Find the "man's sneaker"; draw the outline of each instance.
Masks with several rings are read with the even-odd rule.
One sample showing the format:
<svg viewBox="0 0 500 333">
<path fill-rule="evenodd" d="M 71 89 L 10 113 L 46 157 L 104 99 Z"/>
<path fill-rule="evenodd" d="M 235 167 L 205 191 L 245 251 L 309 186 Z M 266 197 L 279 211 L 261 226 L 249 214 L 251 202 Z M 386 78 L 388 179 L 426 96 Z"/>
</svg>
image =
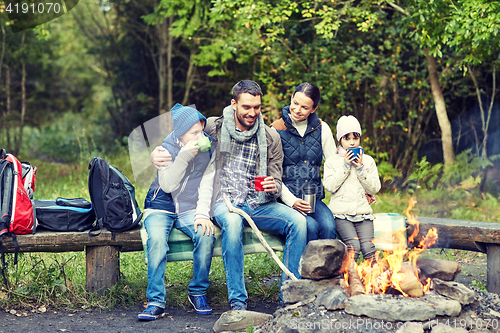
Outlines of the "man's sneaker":
<svg viewBox="0 0 500 333">
<path fill-rule="evenodd" d="M 157 306 L 149 305 L 143 312 L 138 315 L 138 320 L 154 320 L 156 319 L 164 313 L 164 309 L 160 307 Z"/>
<path fill-rule="evenodd" d="M 212 314 L 212 310 L 210 306 L 207 303 L 207 299 L 205 295 L 196 296 L 190 295 L 189 294 L 188 298 L 190 302 L 194 307 L 197 314 L 204 315 Z"/>
<path fill-rule="evenodd" d="M 231 305 L 232 310 L 235 310 L 246 311 L 246 306 L 241 303 L 236 303 Z"/>
</svg>

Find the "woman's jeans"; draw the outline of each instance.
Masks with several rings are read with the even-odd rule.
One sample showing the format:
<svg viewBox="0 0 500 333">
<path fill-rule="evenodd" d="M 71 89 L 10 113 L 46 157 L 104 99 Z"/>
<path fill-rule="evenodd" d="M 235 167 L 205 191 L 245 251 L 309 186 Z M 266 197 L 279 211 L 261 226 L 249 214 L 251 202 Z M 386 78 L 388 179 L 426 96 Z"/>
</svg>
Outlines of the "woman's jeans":
<svg viewBox="0 0 500 333">
<path fill-rule="evenodd" d="M 304 216 L 295 210 L 283 204 L 275 202 L 270 202 L 260 206 L 255 209 L 250 208 L 246 203 L 242 206 L 238 207 L 247 213 L 255 223 L 259 230 L 281 234 L 286 236 L 286 241 L 284 250 L 283 261 L 284 265 L 298 278 L 301 278 L 298 270 L 300 258 L 305 248 L 307 239 L 307 233 L 306 220 Z M 222 242 L 222 254 L 226 275 L 226 281 L 228 292 L 229 303 L 233 306 L 239 304 L 246 306 L 246 302 L 248 297 L 245 287 L 244 276 L 244 257 L 242 241 L 242 235 L 243 227 L 248 225 L 241 215 L 234 213 L 230 213 L 224 203 L 217 203 L 214 208 L 214 215 L 216 223 L 221 228 Z M 283 283 L 286 277 L 283 272 L 281 283 Z"/>
<path fill-rule="evenodd" d="M 354 251 L 354 260 L 356 261 L 359 255 L 360 251 L 363 253 L 363 259 L 365 260 L 369 259 L 373 260 L 375 252 L 375 246 L 372 241 L 374 237 L 374 227 L 373 220 L 366 219 L 360 222 L 352 222 L 346 219 L 341 219 L 337 218 L 336 221 L 338 234 L 347 247 L 349 252 Z"/>
<path fill-rule="evenodd" d="M 331 211 L 325 203 L 321 200 L 317 198 L 315 205 L 315 212 L 307 214 L 306 218 L 307 224 L 307 242 L 314 240 L 323 239 L 335 239 L 337 236 L 336 231 L 335 220 Z"/>
<path fill-rule="evenodd" d="M 202 236 L 202 227 L 198 226 L 198 233 L 194 232 L 194 209 L 180 214 L 175 214 L 159 211 L 151 213 L 145 220 L 145 227 L 148 234 L 147 246 L 148 266 L 148 285 L 146 293 L 148 300 L 148 305 L 158 306 L 164 308 L 166 295 L 165 284 L 165 271 L 167 260 L 167 253 L 169 249 L 167 242 L 171 231 L 173 227 L 179 229 L 191 238 L 194 244 L 193 257 L 193 276 L 188 286 L 189 295 L 205 295 L 209 285 L 209 281 L 208 277 L 210 269 L 215 239 L 214 235 L 206 233 Z"/>
</svg>

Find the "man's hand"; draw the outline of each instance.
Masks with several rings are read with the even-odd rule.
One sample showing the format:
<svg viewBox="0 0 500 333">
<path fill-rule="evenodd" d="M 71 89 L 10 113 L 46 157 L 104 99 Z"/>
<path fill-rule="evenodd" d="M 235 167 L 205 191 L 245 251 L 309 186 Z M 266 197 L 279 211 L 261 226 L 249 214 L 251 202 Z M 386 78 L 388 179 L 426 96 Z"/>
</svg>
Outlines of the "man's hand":
<svg viewBox="0 0 500 333">
<path fill-rule="evenodd" d="M 150 155 L 150 158 L 153 165 L 159 170 L 163 167 L 165 167 L 167 162 L 168 162 L 172 161 L 172 157 L 170 153 L 165 148 L 161 146 L 157 146 Z"/>
<path fill-rule="evenodd" d="M 210 234 L 214 235 L 215 233 L 215 227 L 211 220 L 207 219 L 196 219 L 194 225 L 194 229 L 195 233 L 197 233 L 198 227 L 199 224 L 202 228 L 202 235 L 206 235 L 209 236 Z"/>
<path fill-rule="evenodd" d="M 299 199 L 295 201 L 292 207 L 304 215 L 307 215 L 306 211 L 307 212 L 311 210 L 311 206 L 305 201 L 301 199 Z"/>
<path fill-rule="evenodd" d="M 277 188 L 276 183 L 273 177 L 271 176 L 269 176 L 265 178 L 261 183 L 263 187 L 265 192 L 275 193 L 277 192 Z"/>
</svg>

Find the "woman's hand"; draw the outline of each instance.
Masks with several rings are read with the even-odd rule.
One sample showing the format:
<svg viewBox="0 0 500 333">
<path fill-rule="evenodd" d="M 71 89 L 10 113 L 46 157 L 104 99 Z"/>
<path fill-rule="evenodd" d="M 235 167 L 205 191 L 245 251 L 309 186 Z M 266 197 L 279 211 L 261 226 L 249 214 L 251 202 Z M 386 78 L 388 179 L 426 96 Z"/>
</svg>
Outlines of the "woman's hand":
<svg viewBox="0 0 500 333">
<path fill-rule="evenodd" d="M 311 206 L 305 201 L 301 199 L 299 199 L 295 201 L 292 207 L 304 215 L 307 215 L 306 211 L 307 212 L 311 210 Z"/>
<path fill-rule="evenodd" d="M 150 155 L 150 159 L 153 165 L 159 170 L 163 167 L 167 166 L 167 163 L 172 161 L 172 157 L 170 153 L 165 148 L 161 146 L 157 146 Z"/>
</svg>

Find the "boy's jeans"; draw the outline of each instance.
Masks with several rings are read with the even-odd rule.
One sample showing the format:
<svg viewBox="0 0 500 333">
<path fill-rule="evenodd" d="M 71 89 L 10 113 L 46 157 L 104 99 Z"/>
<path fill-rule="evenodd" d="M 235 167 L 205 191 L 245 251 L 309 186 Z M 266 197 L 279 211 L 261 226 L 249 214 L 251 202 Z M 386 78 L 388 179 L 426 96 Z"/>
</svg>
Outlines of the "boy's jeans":
<svg viewBox="0 0 500 333">
<path fill-rule="evenodd" d="M 297 278 L 301 278 L 298 270 L 300 258 L 305 248 L 307 239 L 307 233 L 306 220 L 304 216 L 295 210 L 283 204 L 271 202 L 262 205 L 255 209 L 250 208 L 246 203 L 242 206 L 238 207 L 250 215 L 250 216 L 260 230 L 277 233 L 286 236 L 286 241 L 283 259 L 284 264 Z M 226 281 L 229 301 L 231 305 L 241 304 L 245 306 L 248 296 L 245 288 L 244 277 L 244 256 L 242 242 L 242 236 L 243 226 L 248 224 L 241 216 L 235 213 L 230 213 L 224 203 L 217 203 L 214 208 L 214 214 L 216 223 L 221 228 L 222 238 L 222 253 L 226 276 Z M 283 272 L 281 283 L 283 283 L 286 277 Z"/>
<path fill-rule="evenodd" d="M 208 277 L 210 269 L 215 239 L 214 235 L 202 235 L 202 227 L 198 225 L 198 232 L 194 233 L 194 210 L 178 214 L 174 214 L 160 211 L 154 212 L 147 216 L 145 222 L 145 227 L 148 234 L 147 248 L 148 262 L 148 285 L 146 293 L 148 300 L 148 305 L 158 306 L 164 308 L 166 295 L 165 284 L 165 271 L 167 260 L 167 253 L 169 249 L 167 242 L 171 231 L 173 227 L 179 229 L 191 238 L 194 244 L 193 257 L 193 276 L 189 283 L 188 290 L 190 295 L 205 295 L 206 291 L 209 286 L 209 281 Z"/>
</svg>

